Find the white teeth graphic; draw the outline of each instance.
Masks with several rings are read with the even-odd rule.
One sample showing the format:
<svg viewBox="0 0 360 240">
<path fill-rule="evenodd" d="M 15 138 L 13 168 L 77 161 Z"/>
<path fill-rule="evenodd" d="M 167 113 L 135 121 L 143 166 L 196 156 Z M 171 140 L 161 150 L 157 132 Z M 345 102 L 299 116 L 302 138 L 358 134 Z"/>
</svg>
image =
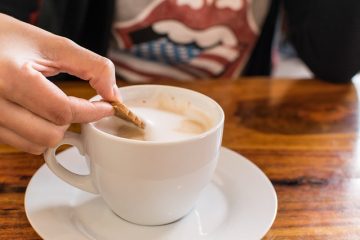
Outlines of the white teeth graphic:
<svg viewBox="0 0 360 240">
<path fill-rule="evenodd" d="M 243 5 L 243 0 L 217 0 L 215 4 L 217 8 L 221 9 L 225 8 L 229 8 L 235 11 L 237 11 L 241 9 Z"/>
<path fill-rule="evenodd" d="M 239 10 L 242 8 L 243 4 L 243 0 L 181 0 L 177 0 L 177 5 L 180 6 L 185 5 L 190 7 L 193 9 L 199 9 L 203 7 L 204 7 L 205 4 L 210 5 L 212 5 L 214 1 L 215 1 L 215 6 L 220 9 L 229 8 L 235 11 Z"/>
<path fill-rule="evenodd" d="M 225 59 L 230 62 L 234 61 L 239 55 L 239 51 L 237 49 L 233 49 L 228 47 L 222 46 L 216 46 L 218 47 L 211 48 L 204 51 L 204 53 L 214 55 L 219 56 Z"/>
<path fill-rule="evenodd" d="M 180 6 L 185 5 L 189 6 L 193 9 L 199 9 L 203 7 L 204 5 L 204 0 L 177 0 L 177 5 Z"/>
<path fill-rule="evenodd" d="M 198 58 L 194 58 L 188 63 L 193 66 L 206 69 L 211 72 L 211 73 L 216 75 L 221 73 L 224 70 L 224 66 L 221 64 L 211 60 Z"/>
<path fill-rule="evenodd" d="M 202 48 L 206 48 L 214 46 L 218 44 L 222 44 L 227 46 L 232 47 L 237 45 L 237 40 L 233 32 L 229 28 L 222 26 L 214 26 L 210 28 L 201 31 L 195 30 L 189 28 L 185 25 L 177 21 L 171 20 L 165 20 L 153 24 L 153 30 L 159 34 L 167 34 L 168 38 L 177 43 L 184 44 L 195 43 Z"/>
</svg>

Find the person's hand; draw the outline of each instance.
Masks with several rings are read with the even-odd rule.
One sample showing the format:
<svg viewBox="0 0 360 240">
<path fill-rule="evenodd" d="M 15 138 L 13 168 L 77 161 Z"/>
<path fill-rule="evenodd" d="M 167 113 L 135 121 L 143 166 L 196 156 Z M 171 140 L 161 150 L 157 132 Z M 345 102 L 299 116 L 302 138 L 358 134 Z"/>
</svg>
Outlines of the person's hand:
<svg viewBox="0 0 360 240">
<path fill-rule="evenodd" d="M 93 88 L 106 100 L 113 101 L 119 99 L 115 78 L 114 67 L 111 61 L 79 46 L 70 40 L 50 33 L 0 13 L 0 143 L 5 143 L 34 154 L 42 154 L 46 148 L 55 146 L 62 138 L 70 123 L 91 122 L 113 114 L 113 110 L 110 104 L 103 102 L 90 102 L 84 99 L 68 96 L 45 77 L 55 75 L 61 72 L 66 72 L 88 81 Z"/>
</svg>

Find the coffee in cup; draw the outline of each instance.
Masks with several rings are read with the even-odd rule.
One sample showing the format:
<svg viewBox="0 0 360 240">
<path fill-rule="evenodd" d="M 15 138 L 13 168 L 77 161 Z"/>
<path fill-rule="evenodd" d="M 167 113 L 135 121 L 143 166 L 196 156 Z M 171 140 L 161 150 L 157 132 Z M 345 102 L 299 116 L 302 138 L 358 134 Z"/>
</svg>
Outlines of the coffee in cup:
<svg viewBox="0 0 360 240">
<path fill-rule="evenodd" d="M 186 101 L 186 99 L 178 99 L 166 93 L 163 93 L 158 96 L 154 95 L 151 99 L 140 99 L 136 101 L 127 102 L 127 106 L 138 116 L 145 122 L 145 129 L 141 129 L 130 123 L 115 117 L 107 117 L 95 123 L 95 127 L 102 131 L 116 136 L 135 140 L 150 141 L 165 141 L 182 140 L 205 132 L 212 127 L 213 124 L 210 117 L 206 113 L 192 105 L 190 101 Z"/>
</svg>

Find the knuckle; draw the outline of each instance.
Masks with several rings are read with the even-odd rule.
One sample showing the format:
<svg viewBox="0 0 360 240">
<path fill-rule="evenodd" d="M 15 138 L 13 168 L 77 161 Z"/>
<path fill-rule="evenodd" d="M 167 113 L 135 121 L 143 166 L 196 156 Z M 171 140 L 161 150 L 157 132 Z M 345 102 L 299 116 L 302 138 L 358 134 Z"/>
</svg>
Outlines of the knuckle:
<svg viewBox="0 0 360 240">
<path fill-rule="evenodd" d="M 47 147 L 54 147 L 62 140 L 64 135 L 64 131 L 59 128 L 60 127 L 56 127 L 54 128 L 53 128 L 49 131 L 46 139 L 46 143 L 45 143 Z"/>
<path fill-rule="evenodd" d="M 101 65 L 101 73 L 114 73 L 115 71 L 115 67 L 112 61 L 107 58 L 103 57 L 102 56 L 100 61 Z"/>
<path fill-rule="evenodd" d="M 3 67 L 6 69 L 4 72 L 0 73 L 0 93 L 3 95 L 16 95 L 22 87 L 24 85 L 23 80 L 29 81 L 29 80 L 33 81 L 33 80 L 36 76 L 37 78 L 36 71 L 31 71 L 30 62 L 25 62 L 20 64 L 12 63 L 8 63 Z"/>
<path fill-rule="evenodd" d="M 59 107 L 53 112 L 52 121 L 53 123 L 60 126 L 70 124 L 73 118 L 72 110 L 71 109 L 70 104 L 65 104 L 61 107 Z"/>
<path fill-rule="evenodd" d="M 29 146 L 25 146 L 23 150 L 26 152 L 36 155 L 41 155 L 46 149 L 45 147 L 36 145 L 27 145 Z"/>
<path fill-rule="evenodd" d="M 30 64 L 32 63 L 28 62 L 26 62 L 21 65 L 20 70 L 24 77 L 28 78 L 32 78 L 38 76 L 37 71 L 31 71 L 31 67 Z"/>
<path fill-rule="evenodd" d="M 57 60 L 61 59 L 64 53 L 68 51 L 68 49 L 72 49 L 76 44 L 71 40 L 65 37 L 55 35 L 52 40 L 51 43 L 52 49 L 53 50 L 42 53 L 48 58 L 53 60 Z"/>
<path fill-rule="evenodd" d="M 74 46 L 75 43 L 71 40 L 65 37 L 57 36 L 56 37 L 56 43 L 58 46 L 65 47 L 69 47 Z"/>
<path fill-rule="evenodd" d="M 30 62 L 25 62 L 20 66 L 21 78 L 28 81 L 31 79 L 32 82 L 41 80 L 42 76 L 43 76 L 42 73 L 39 72 L 34 70 L 31 65 L 33 64 Z M 15 81 L 14 83 L 16 88 L 20 87 L 20 84 L 25 84 L 21 81 Z"/>
<path fill-rule="evenodd" d="M 93 75 L 89 77 L 90 83 L 91 86 L 95 88 L 99 87 L 99 86 L 105 78 L 106 79 L 111 79 L 113 75 L 114 77 L 115 75 L 115 67 L 112 61 L 104 57 L 97 55 L 96 57 L 96 61 L 93 63 L 96 63 L 96 69 L 93 73 Z"/>
<path fill-rule="evenodd" d="M 7 84 L 5 80 L 0 77 L 0 95 L 4 95 L 7 92 L 12 92 L 12 86 L 11 82 L 13 81 L 10 81 L 10 84 Z"/>
<path fill-rule="evenodd" d="M 2 94 L 2 95 L 8 92 L 12 92 L 15 90 L 14 83 L 15 81 L 16 83 L 16 75 L 14 79 L 14 72 L 16 72 L 16 68 L 14 68 L 14 64 L 13 64 L 8 61 L 1 60 L 1 57 L 0 60 L 0 94 Z"/>
<path fill-rule="evenodd" d="M 114 69 L 114 65 L 112 61 L 110 59 L 103 57 L 103 61 L 102 59 L 104 65 L 109 69 Z"/>
</svg>

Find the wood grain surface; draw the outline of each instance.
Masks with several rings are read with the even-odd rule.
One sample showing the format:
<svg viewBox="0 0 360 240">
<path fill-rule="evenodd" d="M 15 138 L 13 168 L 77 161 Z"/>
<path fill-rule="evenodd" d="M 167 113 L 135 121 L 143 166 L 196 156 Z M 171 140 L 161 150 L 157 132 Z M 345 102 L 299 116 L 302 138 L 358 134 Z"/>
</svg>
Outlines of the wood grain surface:
<svg viewBox="0 0 360 240">
<path fill-rule="evenodd" d="M 208 80 L 194 83 L 160 82 L 160 84 L 176 85 L 202 92 L 216 100 L 224 109 L 226 116 L 223 145 L 236 151 L 248 158 L 264 171 L 274 185 L 278 196 L 278 214 L 273 226 L 263 239 L 360 239 L 360 156 L 358 94 L 356 84 L 336 85 L 314 80 L 298 80 L 259 78 L 244 78 L 237 81 Z M 0 145 L 0 239 L 40 239 L 30 225 L 26 217 L 23 204 L 26 187 L 33 174 L 44 162 L 42 156 L 30 155 L 4 145 Z M 88 98 L 96 94 L 85 82 L 75 81 L 64 81 L 57 83 L 67 94 L 80 97 Z M 74 125 L 71 129 L 78 131 L 80 126 Z"/>
</svg>

